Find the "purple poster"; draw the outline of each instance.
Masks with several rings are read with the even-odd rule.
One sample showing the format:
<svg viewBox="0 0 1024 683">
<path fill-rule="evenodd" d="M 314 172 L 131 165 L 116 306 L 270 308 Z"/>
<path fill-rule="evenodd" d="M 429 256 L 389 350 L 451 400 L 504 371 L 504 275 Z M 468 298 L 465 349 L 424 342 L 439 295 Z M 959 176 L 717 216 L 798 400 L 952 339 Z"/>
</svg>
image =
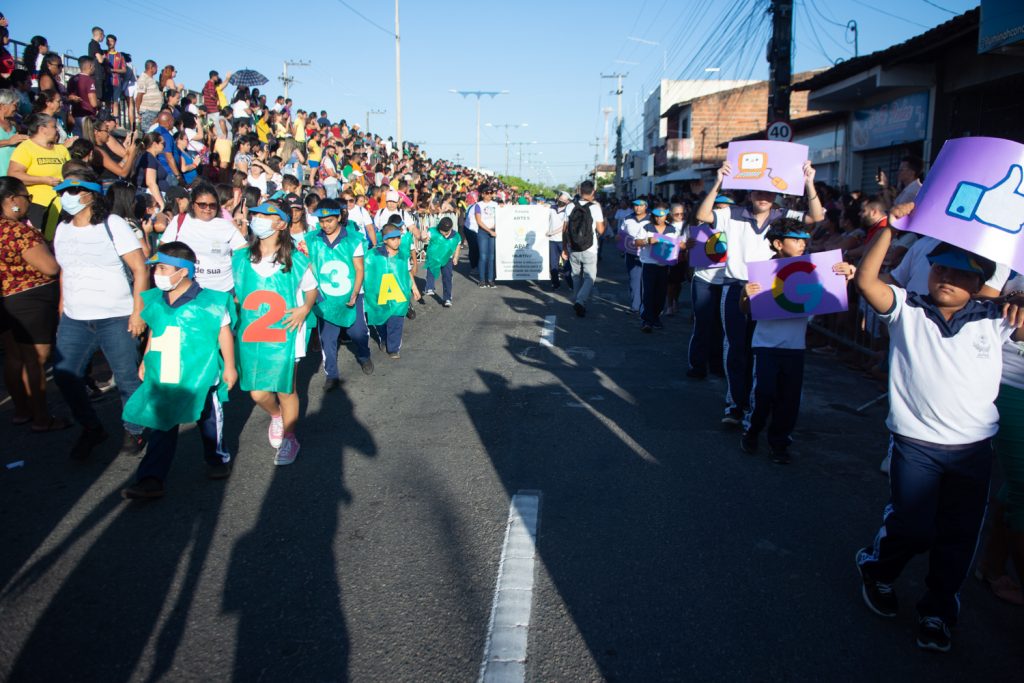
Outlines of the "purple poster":
<svg viewBox="0 0 1024 683">
<path fill-rule="evenodd" d="M 696 243 L 689 251 L 689 264 L 694 268 L 717 268 L 724 267 L 726 263 L 728 245 L 726 234 L 722 232 L 715 232 L 711 226 L 706 224 L 701 224 L 690 228 L 690 233 Z"/>
<path fill-rule="evenodd" d="M 983 137 L 966 137 L 946 141 L 934 163 L 915 201 L 915 207 L 910 215 L 895 222 L 895 227 L 933 237 L 971 251 L 1020 272 L 1024 272 L 1024 187 L 1024 144 L 1003 139 Z"/>
<path fill-rule="evenodd" d="M 634 244 L 634 240 L 629 235 L 623 226 L 620 226 L 616 235 L 615 244 L 618 250 L 629 254 L 636 255 L 637 250 Z"/>
<path fill-rule="evenodd" d="M 681 239 L 677 236 L 654 233 L 650 233 L 649 238 L 656 239 L 657 243 L 650 246 L 650 258 L 657 263 L 664 265 L 674 265 L 678 262 L 680 249 L 679 244 Z"/>
<path fill-rule="evenodd" d="M 804 195 L 805 189 L 803 163 L 808 160 L 808 146 L 800 144 L 762 140 L 729 142 L 726 161 L 731 165 L 732 174 L 723 179 L 722 189 L 762 190 L 792 195 Z"/>
<path fill-rule="evenodd" d="M 803 256 L 759 262 L 747 263 L 749 281 L 760 283 L 761 291 L 751 298 L 751 313 L 755 320 L 795 318 L 846 311 L 848 306 L 846 277 L 834 273 L 832 267 L 843 261 L 840 249 Z"/>
</svg>

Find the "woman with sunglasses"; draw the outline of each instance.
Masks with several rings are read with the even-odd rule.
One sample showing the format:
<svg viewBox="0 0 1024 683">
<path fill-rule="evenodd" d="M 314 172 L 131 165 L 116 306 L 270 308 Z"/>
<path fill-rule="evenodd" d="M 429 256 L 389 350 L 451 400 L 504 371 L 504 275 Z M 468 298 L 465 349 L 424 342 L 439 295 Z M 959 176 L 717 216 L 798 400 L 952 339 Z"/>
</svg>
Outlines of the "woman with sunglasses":
<svg viewBox="0 0 1024 683">
<path fill-rule="evenodd" d="M 663 325 L 660 318 L 666 300 L 669 272 L 672 264 L 667 264 L 653 253 L 661 235 L 680 237 L 680 230 L 668 222 L 669 211 L 664 202 L 658 202 L 652 212 L 652 221 L 643 225 L 634 237 L 634 241 L 642 267 L 641 286 L 641 331 L 649 333 L 655 328 L 662 329 Z"/>
<path fill-rule="evenodd" d="M 32 432 L 52 431 L 69 427 L 69 421 L 51 416 L 47 407 L 45 365 L 49 357 L 56 331 L 59 290 L 57 278 L 60 268 L 38 231 L 26 223 L 30 200 L 27 189 L 21 181 L 8 177 L 0 177 L 0 293 L 0 331 L 4 352 L 4 380 L 14 404 L 13 425 L 32 423 Z"/>
<path fill-rule="evenodd" d="M 247 246 L 248 242 L 231 221 L 221 217 L 221 206 L 216 187 L 205 181 L 200 181 L 191 192 L 191 212 L 172 219 L 160 238 L 162 243 L 177 241 L 185 243 L 195 252 L 197 259 L 194 279 L 203 288 L 226 292 L 234 291 L 234 282 L 232 274 L 232 252 Z"/>
<path fill-rule="evenodd" d="M 141 316 L 143 291 L 149 288 L 149 274 L 138 239 L 123 218 L 110 214 L 96 175 L 89 170 L 71 172 L 55 189 L 60 194 L 63 210 L 71 218 L 57 226 L 54 242 L 55 255 L 62 271 L 60 280 L 62 309 L 55 349 L 54 378 L 82 431 L 70 454 L 72 460 L 85 460 L 96 446 L 108 436 L 88 397 L 85 379 L 86 366 L 97 348 L 102 351 L 111 367 L 123 405 L 139 386 L 138 365 L 138 339 L 146 328 Z M 143 446 L 141 426 L 125 422 L 122 452 L 139 454 Z"/>
</svg>

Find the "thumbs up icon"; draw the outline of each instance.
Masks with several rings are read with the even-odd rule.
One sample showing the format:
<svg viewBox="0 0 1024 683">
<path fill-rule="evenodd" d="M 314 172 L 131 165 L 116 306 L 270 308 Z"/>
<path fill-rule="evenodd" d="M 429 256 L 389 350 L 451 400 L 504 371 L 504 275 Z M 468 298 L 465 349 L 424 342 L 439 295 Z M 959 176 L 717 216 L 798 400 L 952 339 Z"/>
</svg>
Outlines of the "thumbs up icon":
<svg viewBox="0 0 1024 683">
<path fill-rule="evenodd" d="M 1020 233 L 1024 226 L 1024 196 L 1022 192 L 1024 181 L 1024 170 L 1018 163 L 1010 166 L 1007 175 L 993 187 L 988 188 L 978 184 L 964 181 L 959 184 L 946 210 L 947 215 L 967 221 L 976 221 L 1013 234 Z"/>
</svg>

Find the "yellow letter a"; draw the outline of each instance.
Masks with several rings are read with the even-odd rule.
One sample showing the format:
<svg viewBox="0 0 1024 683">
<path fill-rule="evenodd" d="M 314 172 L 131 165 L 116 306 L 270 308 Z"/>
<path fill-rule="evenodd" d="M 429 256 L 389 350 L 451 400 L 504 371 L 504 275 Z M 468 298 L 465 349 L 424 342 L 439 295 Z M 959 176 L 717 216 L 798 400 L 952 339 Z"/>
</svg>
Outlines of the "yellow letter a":
<svg viewBox="0 0 1024 683">
<path fill-rule="evenodd" d="M 390 273 L 386 273 L 382 276 L 380 289 L 377 302 L 378 305 L 383 305 L 389 302 L 394 301 L 401 303 L 408 301 L 400 287 L 394 274 Z"/>
</svg>

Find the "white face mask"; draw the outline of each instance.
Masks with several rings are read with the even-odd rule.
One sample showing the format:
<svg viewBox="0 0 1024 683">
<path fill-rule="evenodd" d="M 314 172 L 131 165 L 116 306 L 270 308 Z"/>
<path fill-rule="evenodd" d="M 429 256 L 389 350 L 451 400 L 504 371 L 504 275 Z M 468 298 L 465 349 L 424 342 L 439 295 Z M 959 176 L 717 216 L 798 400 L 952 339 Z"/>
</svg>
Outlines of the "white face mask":
<svg viewBox="0 0 1024 683">
<path fill-rule="evenodd" d="M 259 239 L 265 239 L 274 234 L 275 230 L 273 226 L 273 220 L 266 216 L 258 215 L 251 219 L 250 223 L 250 227 L 255 235 Z"/>
<path fill-rule="evenodd" d="M 61 205 L 64 211 L 73 216 L 78 214 L 89 205 L 81 202 L 81 194 L 61 193 Z"/>
<path fill-rule="evenodd" d="M 154 273 L 153 279 L 156 287 L 163 291 L 170 291 L 176 288 L 181 283 L 182 279 L 180 277 L 177 283 L 172 283 L 172 276 L 168 276 Z"/>
</svg>

